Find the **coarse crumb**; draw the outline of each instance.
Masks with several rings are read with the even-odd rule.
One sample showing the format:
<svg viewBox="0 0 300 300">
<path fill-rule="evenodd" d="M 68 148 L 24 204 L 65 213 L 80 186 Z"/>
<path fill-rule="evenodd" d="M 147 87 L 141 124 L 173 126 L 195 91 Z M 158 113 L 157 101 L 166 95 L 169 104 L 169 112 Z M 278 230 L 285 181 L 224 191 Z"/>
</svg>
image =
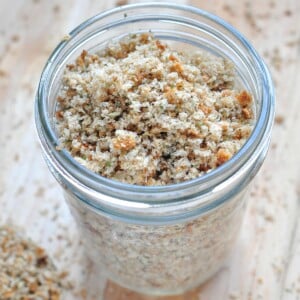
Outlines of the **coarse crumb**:
<svg viewBox="0 0 300 300">
<path fill-rule="evenodd" d="M 74 63 L 67 66 L 62 81 L 62 86 L 59 92 L 56 119 L 61 144 L 58 149 L 67 149 L 77 161 L 91 170 L 105 177 L 132 184 L 143 185 L 159 185 L 172 184 L 195 178 L 215 168 L 229 160 L 242 146 L 252 131 L 254 120 L 253 98 L 247 91 L 236 89 L 235 84 L 234 65 L 224 58 L 214 57 L 207 53 L 195 53 L 190 55 L 172 50 L 168 45 L 148 34 L 130 36 L 118 42 L 112 43 L 100 53 L 90 54 L 84 50 Z"/>
<path fill-rule="evenodd" d="M 16 34 L 12 36 L 11 39 L 13 42 L 18 42 L 20 40 L 20 36 Z"/>
<path fill-rule="evenodd" d="M 57 4 L 53 6 L 53 11 L 56 15 L 57 14 L 60 12 L 61 8 L 58 4 Z"/>
<path fill-rule="evenodd" d="M 68 34 L 67 34 L 63 36 L 62 41 L 66 41 L 70 40 L 71 36 Z"/>
<path fill-rule="evenodd" d="M 284 122 L 284 116 L 280 115 L 277 115 L 275 118 L 275 123 L 279 125 L 282 125 Z"/>
<path fill-rule="evenodd" d="M 7 72 L 1 69 L 0 70 L 0 77 L 6 77 L 7 76 Z"/>
<path fill-rule="evenodd" d="M 0 227 L 0 299 L 3 300 L 35 299 L 48 300 L 61 300 L 62 286 L 61 282 L 65 274 L 61 276 L 55 269 L 44 249 L 36 245 L 31 241 L 23 238 L 20 233 L 16 232 L 15 229 L 9 226 Z"/>
<path fill-rule="evenodd" d="M 116 6 L 120 6 L 127 5 L 128 4 L 128 0 L 119 0 L 116 2 Z"/>
</svg>

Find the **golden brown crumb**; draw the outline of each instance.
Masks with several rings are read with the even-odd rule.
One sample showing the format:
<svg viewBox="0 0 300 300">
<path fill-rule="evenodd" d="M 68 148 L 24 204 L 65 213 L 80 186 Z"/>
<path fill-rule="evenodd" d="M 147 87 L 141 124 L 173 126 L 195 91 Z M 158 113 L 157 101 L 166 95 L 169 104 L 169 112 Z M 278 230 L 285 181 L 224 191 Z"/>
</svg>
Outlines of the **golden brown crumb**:
<svg viewBox="0 0 300 300">
<path fill-rule="evenodd" d="M 252 103 L 252 96 L 246 91 L 242 91 L 241 93 L 236 96 L 236 97 L 239 102 L 243 107 L 250 106 Z"/>
<path fill-rule="evenodd" d="M 263 278 L 261 277 L 260 276 L 257 280 L 257 281 L 259 284 L 263 284 L 264 282 Z"/>
<path fill-rule="evenodd" d="M 231 158 L 231 154 L 228 150 L 224 149 L 219 149 L 217 153 L 217 157 L 218 165 L 220 165 L 224 163 L 230 159 Z"/>
<path fill-rule="evenodd" d="M 249 119 L 250 119 L 254 116 L 252 116 L 252 111 L 248 108 L 244 108 L 242 109 L 242 113 L 244 117 L 244 118 Z"/>
<path fill-rule="evenodd" d="M 136 142 L 135 141 L 132 137 L 128 136 L 126 137 L 119 137 L 113 140 L 113 145 L 115 149 L 123 151 L 128 151 L 132 149 L 136 146 Z"/>
</svg>

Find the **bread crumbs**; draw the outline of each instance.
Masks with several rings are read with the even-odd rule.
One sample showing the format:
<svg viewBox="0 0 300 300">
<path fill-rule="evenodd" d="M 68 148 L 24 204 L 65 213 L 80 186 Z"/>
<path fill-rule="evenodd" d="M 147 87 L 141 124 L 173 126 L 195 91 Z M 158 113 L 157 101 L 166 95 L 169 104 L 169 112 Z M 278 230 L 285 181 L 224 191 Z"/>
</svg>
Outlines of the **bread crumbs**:
<svg viewBox="0 0 300 300">
<path fill-rule="evenodd" d="M 173 184 L 196 178 L 214 169 L 229 160 L 242 146 L 252 132 L 255 117 L 252 94 L 237 88 L 233 64 L 228 60 L 205 53 L 198 53 L 189 54 L 172 50 L 168 45 L 148 34 L 129 36 L 118 42 L 110 43 L 103 51 L 93 54 L 84 50 L 74 63 L 66 67 L 58 97 L 58 103 L 56 115 L 56 122 L 61 144 L 58 149 L 67 149 L 77 161 L 89 169 L 105 177 L 135 185 L 160 185 Z"/>
<path fill-rule="evenodd" d="M 65 276 L 65 274 L 60 275 L 55 269 L 44 249 L 43 249 L 36 245 L 31 241 L 23 238 L 20 233 L 16 232 L 15 229 L 9 226 L 0 227 L 0 300 L 7 300 L 31 299 L 52 300 L 57 300 L 61 299 L 62 291 L 62 282 Z"/>
</svg>

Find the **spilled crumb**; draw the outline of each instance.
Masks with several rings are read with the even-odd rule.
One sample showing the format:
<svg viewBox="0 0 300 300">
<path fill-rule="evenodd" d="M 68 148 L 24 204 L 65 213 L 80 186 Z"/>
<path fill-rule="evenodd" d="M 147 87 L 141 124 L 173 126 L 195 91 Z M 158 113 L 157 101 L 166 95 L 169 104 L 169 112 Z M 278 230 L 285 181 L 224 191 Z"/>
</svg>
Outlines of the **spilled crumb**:
<svg viewBox="0 0 300 300">
<path fill-rule="evenodd" d="M 273 67 L 274 67 L 276 71 L 281 71 L 283 63 L 283 60 L 280 54 L 280 52 L 278 48 L 274 48 L 273 52 L 271 56 L 271 63 Z"/>
<path fill-rule="evenodd" d="M 21 186 L 17 189 L 16 194 L 17 195 L 22 195 L 23 194 L 25 190 L 24 186 Z"/>
<path fill-rule="evenodd" d="M 241 298 L 239 293 L 235 292 L 231 292 L 230 294 L 229 292 L 229 299 L 232 300 L 240 300 Z"/>
<path fill-rule="evenodd" d="M 0 77 L 6 77 L 8 75 L 7 72 L 1 69 L 0 70 Z"/>
<path fill-rule="evenodd" d="M 16 34 L 12 36 L 11 39 L 13 42 L 18 42 L 20 39 L 19 35 Z"/>
<path fill-rule="evenodd" d="M 295 39 L 297 40 L 294 40 L 286 42 L 286 46 L 288 47 L 292 47 L 299 46 L 300 44 L 300 39 Z"/>
<path fill-rule="evenodd" d="M 13 228 L 8 226 L 0 227 L 0 300 L 32 299 L 58 300 L 61 299 L 63 285 L 62 284 L 62 277 L 55 269 L 44 249 L 36 245 L 31 241 L 23 238 L 23 236 Z"/>
<path fill-rule="evenodd" d="M 45 192 L 45 188 L 40 186 L 36 191 L 34 195 L 36 197 L 42 198 L 44 196 Z"/>
<path fill-rule="evenodd" d="M 116 2 L 116 6 L 120 6 L 127 5 L 128 4 L 128 0 L 119 0 Z"/>
<path fill-rule="evenodd" d="M 288 17 L 292 15 L 292 11 L 288 9 L 284 11 L 284 15 Z"/>
<path fill-rule="evenodd" d="M 248 23 L 252 29 L 258 32 L 262 31 L 261 30 L 257 24 L 257 20 L 256 15 L 252 13 L 250 6 L 248 6 L 247 5 L 246 10 L 244 14 L 245 19 Z"/>
<path fill-rule="evenodd" d="M 284 122 L 285 121 L 284 116 L 280 115 L 276 115 L 275 118 L 275 123 L 279 125 L 282 125 Z"/>
<path fill-rule="evenodd" d="M 53 11 L 56 15 L 57 14 L 59 13 L 61 8 L 60 7 L 58 4 L 56 5 L 54 5 L 53 7 Z"/>
<path fill-rule="evenodd" d="M 71 36 L 68 34 L 67 34 L 63 36 L 62 41 L 66 41 L 70 40 Z"/>
<path fill-rule="evenodd" d="M 264 283 L 264 279 L 262 277 L 258 277 L 257 280 L 258 284 L 262 285 Z"/>
<path fill-rule="evenodd" d="M 269 6 L 271 7 L 269 8 L 273 8 L 272 9 L 276 7 L 276 2 L 274 1 L 270 1 Z"/>
<path fill-rule="evenodd" d="M 234 67 L 232 63 L 222 58 L 212 56 L 207 53 L 195 53 L 191 55 L 173 50 L 167 45 L 148 34 L 130 36 L 120 42 L 111 44 L 100 53 L 91 54 L 84 50 L 74 63 L 67 66 L 62 81 L 62 86 L 59 93 L 56 120 L 61 142 L 60 149 L 65 148 L 73 155 L 78 162 L 100 175 L 123 182 L 141 185 L 162 185 L 176 183 L 195 178 L 225 163 L 239 150 L 251 133 L 254 121 L 253 100 L 251 95 L 246 91 L 234 88 L 235 80 Z"/>
<path fill-rule="evenodd" d="M 224 4 L 223 8 L 225 12 L 226 12 L 233 17 L 233 16 L 237 15 L 235 13 L 234 7 L 228 4 Z"/>
</svg>

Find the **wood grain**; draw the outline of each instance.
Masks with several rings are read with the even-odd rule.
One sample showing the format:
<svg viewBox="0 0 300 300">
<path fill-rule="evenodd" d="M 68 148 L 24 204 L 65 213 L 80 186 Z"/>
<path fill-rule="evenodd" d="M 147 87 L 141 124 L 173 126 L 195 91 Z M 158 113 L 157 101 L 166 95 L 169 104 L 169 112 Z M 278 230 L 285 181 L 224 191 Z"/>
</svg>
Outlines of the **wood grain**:
<svg viewBox="0 0 300 300">
<path fill-rule="evenodd" d="M 101 270 L 94 270 L 92 265 L 85 257 L 75 224 L 62 197 L 60 189 L 47 169 L 42 159 L 34 126 L 33 115 L 34 94 L 42 68 L 48 56 L 63 36 L 82 21 L 103 10 L 117 5 L 115 1 L 71 1 L 55 2 L 43 0 L 0 0 L 0 7 L 0 152 L 0 223 L 11 222 L 24 228 L 30 237 L 48 249 L 58 268 L 69 271 L 74 288 L 66 292 L 64 299 L 146 300 L 243 299 L 247 300 L 264 299 L 276 300 L 282 299 L 291 300 L 300 299 L 300 210 L 299 206 L 300 192 L 300 91 L 300 0 L 273 1 L 246 1 L 218 1 L 182 0 L 177 3 L 189 3 L 219 15 L 239 29 L 251 42 L 265 59 L 270 69 L 276 85 L 277 113 L 270 150 L 266 162 L 256 179 L 250 192 L 248 209 L 238 242 L 230 258 L 220 272 L 203 286 L 185 295 L 171 297 L 151 298 L 128 291 L 110 282 L 106 284 Z"/>
</svg>

